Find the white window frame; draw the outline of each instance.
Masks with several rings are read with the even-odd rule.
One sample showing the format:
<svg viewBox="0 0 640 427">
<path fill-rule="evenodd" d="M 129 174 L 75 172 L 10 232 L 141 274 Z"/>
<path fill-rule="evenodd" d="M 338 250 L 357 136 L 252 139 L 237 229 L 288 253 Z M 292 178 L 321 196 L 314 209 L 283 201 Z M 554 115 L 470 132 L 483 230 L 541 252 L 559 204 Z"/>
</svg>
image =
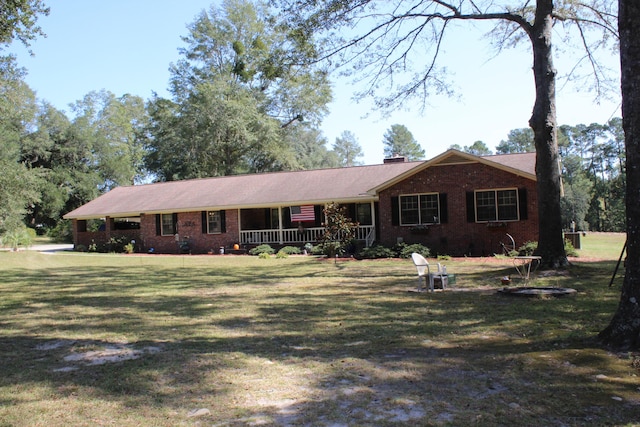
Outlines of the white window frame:
<svg viewBox="0 0 640 427">
<path fill-rule="evenodd" d="M 174 235 L 175 225 L 173 222 L 173 213 L 170 213 L 166 214 L 160 214 L 161 226 L 161 235 L 164 236 L 172 236 Z M 170 228 L 170 232 L 166 233 L 166 228 Z M 165 218 L 169 218 L 169 220 L 165 222 Z"/>
<path fill-rule="evenodd" d="M 504 222 L 511 222 L 520 221 L 520 205 L 519 189 L 510 187 L 506 188 L 500 188 L 480 189 L 474 191 L 474 210 L 476 222 L 480 223 L 497 222 L 495 221 Z M 505 218 L 500 218 L 500 214 L 499 193 L 510 191 L 515 192 L 515 218 L 503 219 Z M 488 193 L 493 191 L 493 195 L 494 219 L 479 219 L 478 210 L 478 193 Z M 514 206 L 510 204 L 509 206 Z"/>
<path fill-rule="evenodd" d="M 217 210 L 215 211 L 207 211 L 207 233 L 210 234 L 221 234 L 222 232 L 222 222 L 221 211 Z M 217 216 L 218 230 L 211 230 L 211 224 L 210 215 L 213 214 L 217 214 Z"/>
<path fill-rule="evenodd" d="M 431 192 L 427 193 L 423 193 L 405 194 L 399 195 L 398 207 L 399 211 L 399 221 L 401 226 L 414 226 L 418 225 L 439 224 L 441 216 L 440 195 L 436 192 Z M 423 220 L 422 215 L 421 200 L 421 196 L 435 196 L 436 201 L 437 205 L 437 210 L 436 221 L 429 221 Z M 418 222 L 413 223 L 403 222 L 403 199 L 408 197 L 416 197 L 417 199 Z"/>
</svg>

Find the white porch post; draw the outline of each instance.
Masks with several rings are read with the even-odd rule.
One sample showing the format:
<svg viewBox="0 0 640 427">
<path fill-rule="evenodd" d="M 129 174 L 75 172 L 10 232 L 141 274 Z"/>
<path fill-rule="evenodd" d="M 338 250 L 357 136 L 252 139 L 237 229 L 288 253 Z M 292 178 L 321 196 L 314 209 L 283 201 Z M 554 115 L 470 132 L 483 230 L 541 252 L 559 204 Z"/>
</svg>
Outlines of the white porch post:
<svg viewBox="0 0 640 427">
<path fill-rule="evenodd" d="M 371 201 L 370 204 L 372 224 L 371 224 L 373 228 L 373 234 L 371 243 L 375 242 L 376 234 L 376 228 L 375 223 L 376 225 L 375 206 L 375 201 Z M 369 242 L 367 242 L 367 246 L 369 246 Z"/>
<path fill-rule="evenodd" d="M 238 243 L 242 244 L 242 230 L 241 209 L 239 208 L 237 209 L 238 223 Z"/>
<path fill-rule="evenodd" d="M 283 224 L 282 211 L 282 207 L 278 205 L 278 221 L 279 219 L 278 226 L 278 239 L 280 244 L 283 244 Z"/>
</svg>

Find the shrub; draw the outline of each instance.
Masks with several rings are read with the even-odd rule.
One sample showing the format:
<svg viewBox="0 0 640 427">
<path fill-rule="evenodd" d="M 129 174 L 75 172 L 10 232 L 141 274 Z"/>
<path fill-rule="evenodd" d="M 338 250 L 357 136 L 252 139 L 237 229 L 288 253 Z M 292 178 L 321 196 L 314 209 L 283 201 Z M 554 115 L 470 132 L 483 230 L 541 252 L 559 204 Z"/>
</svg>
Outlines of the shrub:
<svg viewBox="0 0 640 427">
<path fill-rule="evenodd" d="M 444 255 L 438 255 L 437 258 L 440 261 L 447 261 L 451 260 L 451 256 L 450 255 L 446 255 L 442 254 Z"/>
<path fill-rule="evenodd" d="M 311 251 L 308 251 L 313 255 L 324 255 L 325 253 L 324 245 L 320 244 L 317 245 L 312 247 Z"/>
<path fill-rule="evenodd" d="M 259 259 L 269 259 L 271 256 L 271 254 L 267 252 L 260 252 L 258 256 Z"/>
<path fill-rule="evenodd" d="M 268 256 L 274 254 L 275 250 L 269 245 L 267 244 L 263 244 L 249 250 L 249 254 L 252 255 L 257 255 L 259 256 L 264 253 L 268 255 Z"/>
<path fill-rule="evenodd" d="M 537 248 L 538 242 L 536 241 L 528 241 L 518 249 L 518 251 L 517 255 L 520 256 L 529 256 L 533 255 Z"/>
<path fill-rule="evenodd" d="M 22 246 L 26 247 L 31 245 L 35 236 L 35 231 L 26 227 L 21 227 L 5 232 L 1 237 L 2 245 L 7 246 L 14 250 L 18 249 L 18 246 Z"/>
<path fill-rule="evenodd" d="M 365 259 L 373 259 L 388 258 L 392 258 L 396 256 L 396 253 L 392 249 L 385 247 L 381 245 L 375 245 L 370 247 L 362 249 L 359 253 L 359 257 Z"/>
<path fill-rule="evenodd" d="M 277 253 L 283 253 L 287 255 L 297 255 L 302 253 L 302 250 L 301 252 L 300 248 L 292 246 L 286 246 L 282 248 L 281 248 L 279 252 Z"/>
<path fill-rule="evenodd" d="M 425 246 L 421 244 L 412 244 L 408 245 L 404 243 L 396 245 L 398 256 L 405 259 L 410 258 L 412 253 L 416 253 L 420 254 L 426 258 L 431 255 L 430 249 Z"/>
<path fill-rule="evenodd" d="M 578 257 L 579 255 L 577 251 L 570 240 L 566 239 L 565 240 L 565 251 L 567 256 L 574 257 Z"/>
<path fill-rule="evenodd" d="M 56 226 L 47 230 L 47 234 L 53 241 L 61 243 L 70 243 L 73 241 L 72 226 L 72 221 L 68 220 L 59 220 Z"/>
<path fill-rule="evenodd" d="M 127 243 L 129 244 L 124 245 L 124 252 L 128 254 L 130 254 L 134 253 L 135 247 L 134 249 L 134 244 L 131 242 Z"/>
<path fill-rule="evenodd" d="M 283 259 L 288 258 L 289 254 L 281 250 L 276 254 L 276 258 L 279 259 Z"/>
</svg>

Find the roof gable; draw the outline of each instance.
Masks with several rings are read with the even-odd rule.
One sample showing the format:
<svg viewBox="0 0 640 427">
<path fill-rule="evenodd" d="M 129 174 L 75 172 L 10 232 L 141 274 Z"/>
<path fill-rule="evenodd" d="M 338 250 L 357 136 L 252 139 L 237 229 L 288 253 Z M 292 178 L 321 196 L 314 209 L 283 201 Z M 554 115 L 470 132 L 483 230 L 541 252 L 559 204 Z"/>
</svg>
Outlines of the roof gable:
<svg viewBox="0 0 640 427">
<path fill-rule="evenodd" d="M 460 151 L 455 149 L 450 149 L 428 161 L 424 162 L 418 166 L 392 178 L 371 190 L 372 193 L 377 193 L 419 172 L 432 167 L 446 166 L 458 164 L 465 164 L 480 163 L 515 174 L 536 181 L 535 168 L 535 153 L 519 153 L 498 155 L 482 156 L 478 156 Z"/>
</svg>

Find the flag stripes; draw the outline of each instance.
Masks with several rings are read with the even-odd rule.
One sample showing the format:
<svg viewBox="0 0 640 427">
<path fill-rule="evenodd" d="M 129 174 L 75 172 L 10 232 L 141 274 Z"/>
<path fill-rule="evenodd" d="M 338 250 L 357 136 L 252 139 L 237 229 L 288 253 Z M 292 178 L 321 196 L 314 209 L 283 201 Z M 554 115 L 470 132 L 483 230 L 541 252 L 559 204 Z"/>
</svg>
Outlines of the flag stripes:
<svg viewBox="0 0 640 427">
<path fill-rule="evenodd" d="M 291 214 L 291 221 L 296 222 L 315 221 L 315 213 L 313 205 L 304 205 L 302 206 L 293 206 L 290 208 Z"/>
</svg>

